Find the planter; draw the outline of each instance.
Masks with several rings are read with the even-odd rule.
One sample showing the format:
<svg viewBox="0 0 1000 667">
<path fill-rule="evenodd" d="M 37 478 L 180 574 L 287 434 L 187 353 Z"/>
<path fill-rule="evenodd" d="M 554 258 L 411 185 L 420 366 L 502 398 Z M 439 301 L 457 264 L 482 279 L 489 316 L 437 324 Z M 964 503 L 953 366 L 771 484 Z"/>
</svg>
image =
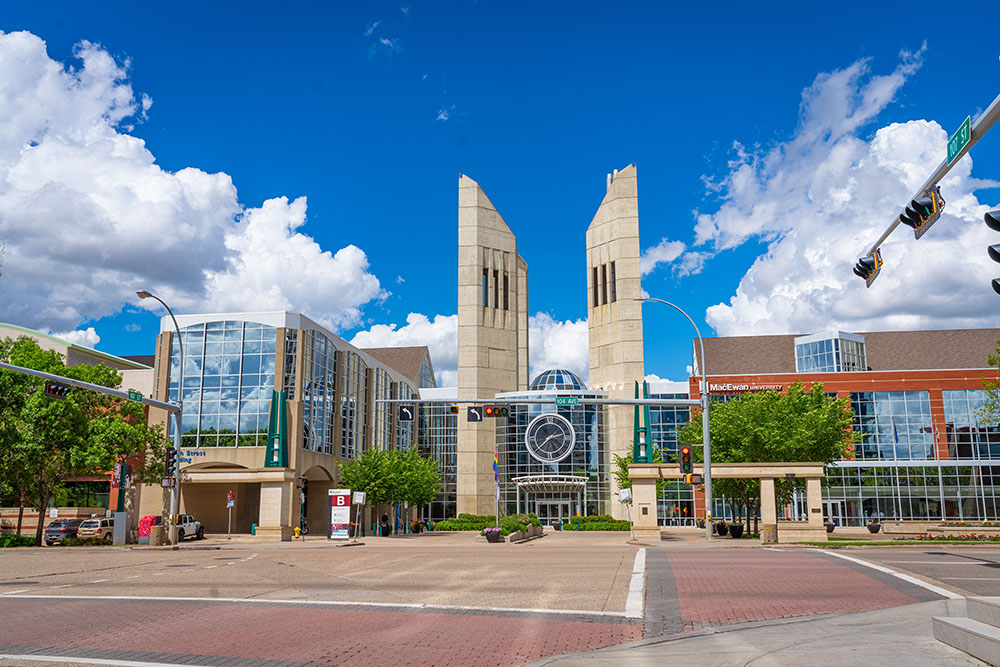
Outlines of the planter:
<svg viewBox="0 0 1000 667">
<path fill-rule="evenodd" d="M 490 543 L 497 543 L 501 540 L 501 535 L 499 531 L 489 531 L 485 533 L 486 540 Z"/>
<path fill-rule="evenodd" d="M 729 532 L 729 528 L 727 524 L 723 522 L 715 524 L 715 529 L 718 535 L 722 536 L 726 536 Z"/>
<path fill-rule="evenodd" d="M 416 524 L 411 524 L 411 532 L 415 534 L 419 534 L 420 533 L 422 529 L 422 525 L 418 523 L 414 523 Z"/>
<path fill-rule="evenodd" d="M 704 529 L 705 527 L 705 520 L 703 519 L 696 519 L 696 524 L 699 529 Z"/>
<path fill-rule="evenodd" d="M 380 528 L 380 535 L 383 537 L 392 536 L 392 526 L 387 524 L 383 525 L 380 525 L 379 530 Z"/>
<path fill-rule="evenodd" d="M 867 528 L 871 534 L 875 534 L 879 532 L 881 528 L 881 524 L 872 523 L 867 525 Z"/>
<path fill-rule="evenodd" d="M 833 533 L 835 528 L 835 524 L 831 523 L 827 523 L 829 524 L 826 524 L 826 532 L 829 533 Z"/>
<path fill-rule="evenodd" d="M 731 537 L 737 539 L 741 538 L 745 527 L 741 524 L 735 524 L 730 526 L 728 530 Z"/>
</svg>

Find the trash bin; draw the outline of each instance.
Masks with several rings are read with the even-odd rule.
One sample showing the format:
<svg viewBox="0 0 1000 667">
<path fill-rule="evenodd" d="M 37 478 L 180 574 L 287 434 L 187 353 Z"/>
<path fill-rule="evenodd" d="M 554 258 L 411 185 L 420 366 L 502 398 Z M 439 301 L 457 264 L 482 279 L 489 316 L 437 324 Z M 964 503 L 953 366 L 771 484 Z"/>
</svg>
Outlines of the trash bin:
<svg viewBox="0 0 1000 667">
<path fill-rule="evenodd" d="M 552 522 L 553 529 L 557 531 L 561 531 L 561 524 L 560 520 L 557 519 Z"/>
<path fill-rule="evenodd" d="M 256 534 L 256 530 L 257 524 L 252 522 L 250 532 L 251 535 L 255 535 Z"/>
</svg>

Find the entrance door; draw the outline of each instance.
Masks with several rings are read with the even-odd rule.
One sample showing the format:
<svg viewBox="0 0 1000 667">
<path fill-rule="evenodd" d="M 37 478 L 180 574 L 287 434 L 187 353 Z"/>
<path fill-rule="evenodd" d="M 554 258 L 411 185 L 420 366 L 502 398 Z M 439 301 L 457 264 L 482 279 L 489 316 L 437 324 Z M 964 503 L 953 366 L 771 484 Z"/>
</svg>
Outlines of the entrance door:
<svg viewBox="0 0 1000 667">
<path fill-rule="evenodd" d="M 542 525 L 551 525 L 557 520 L 564 524 L 571 516 L 571 501 L 568 499 L 536 499 L 536 513 Z"/>
<path fill-rule="evenodd" d="M 845 525 L 845 508 L 844 510 L 845 501 L 841 500 L 824 501 L 824 508 L 826 517 L 831 522 L 838 526 L 842 526 Z"/>
</svg>

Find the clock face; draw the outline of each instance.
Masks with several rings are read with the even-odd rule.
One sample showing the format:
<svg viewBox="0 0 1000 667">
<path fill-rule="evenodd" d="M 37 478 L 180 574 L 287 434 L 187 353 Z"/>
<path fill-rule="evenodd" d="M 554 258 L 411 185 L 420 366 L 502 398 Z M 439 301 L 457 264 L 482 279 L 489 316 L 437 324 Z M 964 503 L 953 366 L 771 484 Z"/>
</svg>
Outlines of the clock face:
<svg viewBox="0 0 1000 667">
<path fill-rule="evenodd" d="M 529 424 L 526 430 L 525 441 L 529 454 L 538 461 L 544 463 L 555 463 L 564 459 L 572 452 L 575 442 L 575 432 L 570 422 L 565 418 L 557 414 L 543 414 L 533 419 Z"/>
</svg>

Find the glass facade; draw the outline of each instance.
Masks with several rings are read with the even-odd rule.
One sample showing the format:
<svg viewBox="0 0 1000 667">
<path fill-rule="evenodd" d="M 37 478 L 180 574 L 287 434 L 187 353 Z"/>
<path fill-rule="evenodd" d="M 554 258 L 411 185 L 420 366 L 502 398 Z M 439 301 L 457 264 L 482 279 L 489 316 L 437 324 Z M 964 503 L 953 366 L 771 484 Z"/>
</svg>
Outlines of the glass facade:
<svg viewBox="0 0 1000 667">
<path fill-rule="evenodd" d="M 594 405 L 558 406 L 551 404 L 518 404 L 510 404 L 510 415 L 507 420 L 496 420 L 496 428 L 500 483 L 500 503 L 503 513 L 515 514 L 519 505 L 522 512 L 536 512 L 535 501 L 559 501 L 569 503 L 575 508 L 578 499 L 574 493 L 521 494 L 519 504 L 518 491 L 514 478 L 532 475 L 569 475 L 588 478 L 584 494 L 584 507 L 578 508 L 584 515 L 609 514 L 610 479 L 608 467 L 610 463 L 606 439 L 606 407 Z M 575 443 L 570 455 L 558 462 L 543 464 L 530 455 L 525 444 L 525 433 L 528 425 L 537 415 L 556 413 L 570 421 L 575 433 Z M 498 399 L 507 398 L 525 398 L 538 395 L 555 396 L 556 392 L 520 392 L 498 395 Z M 581 399 L 606 397 L 603 393 L 587 392 L 558 392 L 559 396 L 575 396 Z"/>
<path fill-rule="evenodd" d="M 677 432 L 689 421 L 690 409 L 686 406 L 650 406 L 650 437 L 654 447 L 662 453 L 664 463 L 672 463 L 677 461 Z M 657 512 L 659 525 L 693 525 L 695 520 L 694 501 L 694 487 L 675 481 L 670 481 L 659 495 Z M 654 394 L 650 393 L 650 399 L 689 399 L 688 393 L 670 393 Z"/>
<path fill-rule="evenodd" d="M 390 449 L 392 445 L 393 433 L 396 409 L 396 405 L 390 402 L 392 398 L 392 383 L 388 372 L 381 368 L 372 368 L 370 374 L 372 385 L 372 410 L 374 415 L 373 426 L 374 447 L 383 450 Z"/>
<path fill-rule="evenodd" d="M 312 331 L 303 331 L 302 341 L 303 367 L 304 376 L 302 385 L 303 417 L 303 448 L 309 450 L 328 454 L 332 453 L 336 407 L 337 354 L 333 343 L 323 333 Z"/>
<path fill-rule="evenodd" d="M 830 334 L 822 337 L 810 336 L 796 339 L 795 344 L 796 372 L 801 373 L 825 373 L 865 371 L 867 369 L 864 339 L 858 335 L 842 334 Z"/>
<path fill-rule="evenodd" d="M 985 400 L 985 392 L 981 390 L 947 390 L 942 392 L 943 396 L 945 423 L 949 459 L 1000 459 L 1000 425 L 993 423 L 982 423 L 977 416 L 977 412 Z"/>
<path fill-rule="evenodd" d="M 340 420 L 341 434 L 341 457 L 347 459 L 356 458 L 363 448 L 366 432 L 365 423 L 368 412 L 364 409 L 367 402 L 367 366 L 358 354 L 351 351 L 342 352 L 343 370 L 341 377 L 341 416 Z"/>
<path fill-rule="evenodd" d="M 929 395 L 927 391 L 895 391 L 891 392 L 852 392 L 850 396 L 851 408 L 854 414 L 854 430 L 861 434 L 861 441 L 855 445 L 855 458 L 859 460 L 898 459 L 935 459 Z"/>
<path fill-rule="evenodd" d="M 274 385 L 276 342 L 276 328 L 260 324 L 237 321 L 217 321 L 193 325 L 180 330 L 185 359 L 182 386 L 183 407 L 182 428 L 182 448 L 202 447 L 263 446 L 266 438 L 270 400 Z M 177 401 L 180 371 L 178 340 L 173 340 L 169 388 L 169 401 Z M 170 420 L 171 435 L 174 422 Z"/>
<path fill-rule="evenodd" d="M 420 510 L 422 518 L 426 518 L 436 521 L 456 516 L 457 480 L 457 446 L 458 412 L 453 410 L 451 402 L 422 403 L 417 405 L 417 445 L 419 453 L 438 462 L 442 483 L 441 491 L 430 505 Z"/>
</svg>

